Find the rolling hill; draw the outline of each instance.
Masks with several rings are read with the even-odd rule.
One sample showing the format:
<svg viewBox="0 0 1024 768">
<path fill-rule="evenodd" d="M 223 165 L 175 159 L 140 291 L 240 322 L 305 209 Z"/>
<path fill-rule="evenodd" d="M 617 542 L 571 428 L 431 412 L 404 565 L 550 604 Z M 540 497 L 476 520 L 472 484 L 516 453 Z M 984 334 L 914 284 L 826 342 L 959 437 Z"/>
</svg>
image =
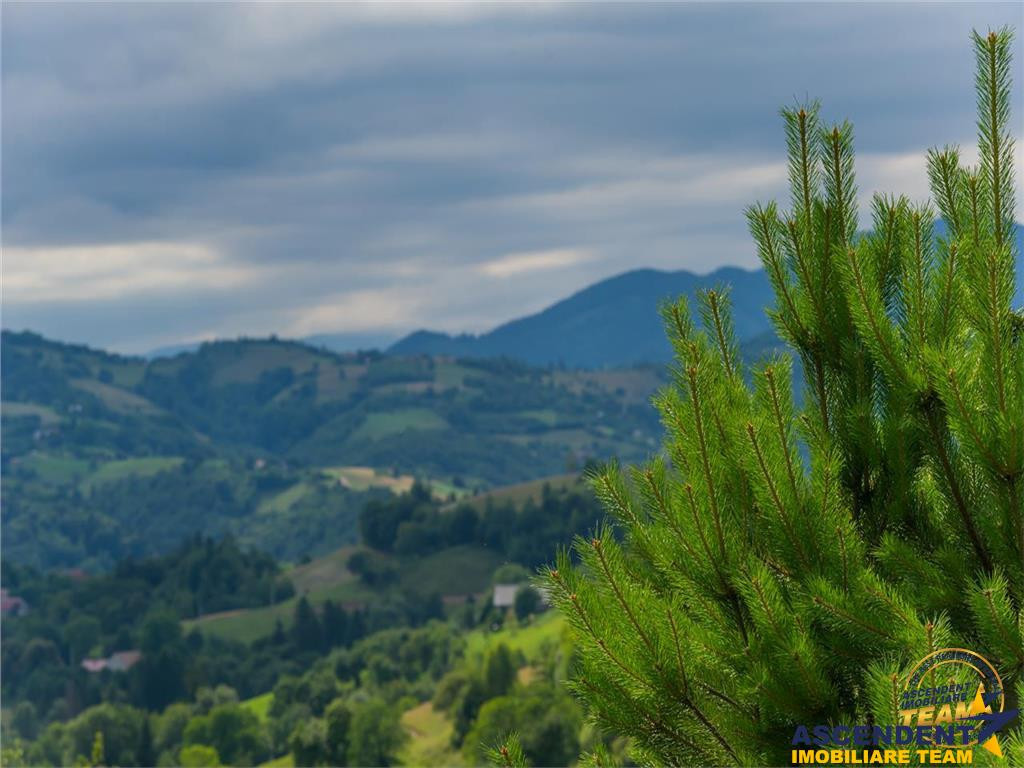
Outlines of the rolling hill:
<svg viewBox="0 0 1024 768">
<path fill-rule="evenodd" d="M 355 542 L 354 517 L 369 497 L 407 489 L 413 477 L 424 479 L 444 498 L 564 472 L 592 459 L 638 460 L 656 449 L 660 425 L 647 399 L 663 381 L 661 371 L 649 368 L 608 371 L 545 371 L 516 362 L 457 360 L 446 357 L 393 358 L 376 352 L 340 355 L 301 344 L 271 339 L 211 343 L 173 357 L 147 360 L 51 341 L 30 333 L 2 333 L 2 520 L 5 557 L 42 566 L 102 568 L 121 558 L 159 554 L 190 534 L 230 535 L 288 561 Z"/>
</svg>

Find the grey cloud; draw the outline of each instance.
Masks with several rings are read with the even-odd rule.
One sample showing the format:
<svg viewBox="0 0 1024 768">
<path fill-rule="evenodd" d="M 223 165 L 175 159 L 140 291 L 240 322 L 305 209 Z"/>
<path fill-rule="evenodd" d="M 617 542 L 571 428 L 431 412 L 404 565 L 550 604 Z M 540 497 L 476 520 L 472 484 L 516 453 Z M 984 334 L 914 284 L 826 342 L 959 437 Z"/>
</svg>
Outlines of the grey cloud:
<svg viewBox="0 0 1024 768">
<path fill-rule="evenodd" d="M 417 326 L 481 330 L 617 271 L 648 265 L 709 270 L 724 263 L 753 264 L 740 211 L 755 197 L 781 193 L 781 184 L 757 175 L 701 190 L 693 163 L 742 171 L 783 161 L 778 106 L 806 96 L 824 96 L 826 115 L 854 120 L 861 152 L 912 153 L 946 141 L 971 141 L 973 129 L 970 28 L 1022 22 L 1019 4 L 729 5 L 397 6 L 169 4 L 5 5 L 3 32 L 3 218 L 5 246 L 35 247 L 142 242 L 200 242 L 215 248 L 226 264 L 253 270 L 253 281 L 242 295 L 209 284 L 152 299 L 134 296 L 100 302 L 29 303 L 6 291 L 4 325 L 32 327 L 59 337 L 136 349 L 200 334 L 265 333 L 303 326 L 297 317 L 330 318 L 329 304 L 372 295 L 415 304 L 421 316 L 383 312 L 376 322 L 396 333 Z M 509 253 L 588 248 L 596 257 L 567 269 L 488 282 L 471 268 Z"/>
</svg>

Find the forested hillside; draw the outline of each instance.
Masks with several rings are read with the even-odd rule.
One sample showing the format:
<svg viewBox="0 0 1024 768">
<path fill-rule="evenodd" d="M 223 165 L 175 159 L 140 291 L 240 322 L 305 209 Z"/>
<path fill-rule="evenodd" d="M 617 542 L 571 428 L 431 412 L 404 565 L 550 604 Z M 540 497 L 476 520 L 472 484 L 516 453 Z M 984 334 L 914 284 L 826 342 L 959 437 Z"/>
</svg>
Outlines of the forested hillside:
<svg viewBox="0 0 1024 768">
<path fill-rule="evenodd" d="M 660 427 L 647 402 L 663 378 L 650 368 L 589 373 L 537 368 L 505 360 L 479 361 L 424 357 L 399 358 L 373 353 L 338 355 L 296 343 L 269 339 L 214 343 L 175 357 L 148 361 L 50 341 L 32 334 L 5 332 L 2 337 L 4 557 L 41 566 L 104 568 L 124 557 L 162 553 L 193 533 L 233 535 L 241 542 L 290 561 L 355 542 L 355 515 L 370 497 L 409 488 L 414 478 L 424 479 L 443 498 L 573 470 L 593 459 L 638 459 L 652 450 Z"/>
<path fill-rule="evenodd" d="M 45 571 L 3 562 L 4 588 L 26 606 L 2 622 L 3 764 L 254 765 L 275 758 L 285 765 L 482 764 L 484 745 L 498 742 L 511 722 L 523 735 L 525 746 L 536 759 L 568 764 L 595 735 L 584 727 L 581 710 L 561 687 L 571 656 L 559 618 L 546 612 L 540 594 L 526 584 L 532 570 L 575 533 L 592 529 L 601 515 L 596 501 L 574 474 L 453 503 L 438 500 L 424 484 L 367 505 L 358 516 L 361 543 L 289 568 L 230 539 L 189 538 L 163 557 L 122 560 L 106 575 Z M 496 607 L 493 598 L 496 583 L 515 589 L 515 603 Z"/>
</svg>

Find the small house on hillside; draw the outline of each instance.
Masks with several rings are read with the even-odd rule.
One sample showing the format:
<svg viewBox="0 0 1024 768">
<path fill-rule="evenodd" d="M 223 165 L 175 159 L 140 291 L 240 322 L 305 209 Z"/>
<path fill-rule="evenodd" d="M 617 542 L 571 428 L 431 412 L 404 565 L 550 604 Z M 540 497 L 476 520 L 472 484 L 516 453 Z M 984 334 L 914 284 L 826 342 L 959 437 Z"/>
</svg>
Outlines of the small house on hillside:
<svg viewBox="0 0 1024 768">
<path fill-rule="evenodd" d="M 493 599 L 493 606 L 496 608 L 510 608 L 514 606 L 516 594 L 520 588 L 520 584 L 497 584 L 494 586 Z"/>
<path fill-rule="evenodd" d="M 550 597 L 547 589 L 543 587 L 537 587 L 524 583 L 514 584 L 495 584 L 492 603 L 494 608 L 505 609 L 515 607 L 517 594 L 524 589 L 529 589 L 537 594 L 537 610 L 545 610 L 550 604 Z"/>
<path fill-rule="evenodd" d="M 125 651 L 119 651 L 112 654 L 108 660 L 108 668 L 113 671 L 126 671 L 130 669 L 139 662 L 142 656 L 141 652 L 137 650 L 129 650 Z"/>
<path fill-rule="evenodd" d="M 109 658 L 91 659 L 84 659 L 81 663 L 81 667 L 87 671 L 94 673 L 109 670 L 113 672 L 124 672 L 130 669 L 141 660 L 142 656 L 141 652 L 137 650 L 127 650 L 112 653 Z"/>
</svg>

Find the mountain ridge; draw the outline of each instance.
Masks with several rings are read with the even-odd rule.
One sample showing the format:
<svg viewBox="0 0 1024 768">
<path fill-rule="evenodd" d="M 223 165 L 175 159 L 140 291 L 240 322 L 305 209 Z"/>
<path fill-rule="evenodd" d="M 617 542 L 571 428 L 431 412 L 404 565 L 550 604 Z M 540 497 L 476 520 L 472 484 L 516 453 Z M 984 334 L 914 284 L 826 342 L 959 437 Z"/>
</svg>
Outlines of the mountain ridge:
<svg viewBox="0 0 1024 768">
<path fill-rule="evenodd" d="M 761 346 L 774 330 L 764 310 L 774 303 L 774 292 L 764 270 L 725 266 L 703 275 L 686 270 L 670 271 L 645 268 L 631 270 L 594 283 L 536 313 L 503 323 L 486 333 L 453 335 L 424 329 L 415 331 L 389 346 L 386 352 L 397 355 L 429 354 L 473 358 L 510 357 L 535 365 L 562 365 L 573 368 L 602 369 L 644 364 L 664 364 L 673 356 L 656 307 L 683 294 L 691 303 L 697 289 L 724 285 L 730 288 L 734 327 L 740 343 L 757 340 Z M 1017 289 L 1013 305 L 1024 307 L 1024 226 L 1017 224 Z M 945 237 L 946 227 L 938 220 L 935 230 L 936 237 Z"/>
<path fill-rule="evenodd" d="M 687 270 L 670 271 L 645 268 L 625 272 L 590 285 L 537 313 L 503 323 L 487 333 L 451 335 L 427 330 L 415 331 L 389 347 L 386 352 L 397 355 L 436 354 L 475 358 L 504 356 L 522 360 L 533 365 L 563 365 L 576 368 L 607 368 L 663 362 L 670 358 L 671 350 L 664 333 L 658 307 L 664 300 L 684 294 L 691 301 L 696 289 L 718 285 L 729 287 L 733 303 L 733 316 L 738 337 L 744 341 L 772 330 L 764 311 L 771 298 L 770 284 L 763 270 L 748 270 L 737 267 L 723 267 L 702 276 Z"/>
</svg>

